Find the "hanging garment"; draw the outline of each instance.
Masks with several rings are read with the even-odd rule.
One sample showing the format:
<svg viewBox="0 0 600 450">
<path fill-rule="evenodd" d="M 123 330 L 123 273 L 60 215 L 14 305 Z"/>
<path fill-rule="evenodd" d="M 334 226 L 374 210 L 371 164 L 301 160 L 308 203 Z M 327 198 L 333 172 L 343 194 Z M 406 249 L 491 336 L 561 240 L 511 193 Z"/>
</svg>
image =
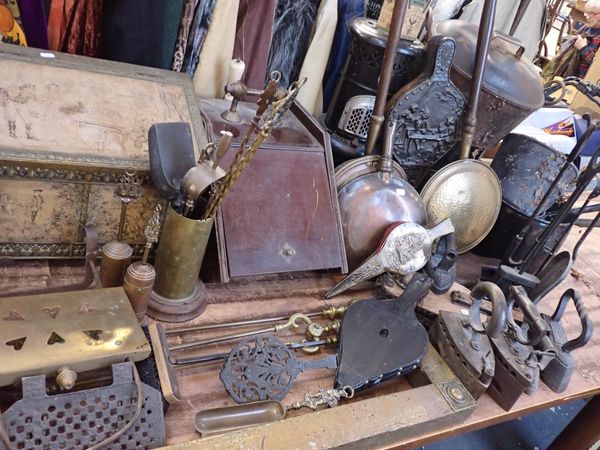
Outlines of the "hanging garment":
<svg viewBox="0 0 600 450">
<path fill-rule="evenodd" d="M 355 17 L 362 16 L 365 12 L 365 7 L 364 0 L 338 0 L 338 19 L 328 64 L 323 84 L 323 110 L 327 110 L 329 104 L 338 81 L 349 50 L 351 38 L 348 28 L 348 24 L 351 19 Z"/>
<path fill-rule="evenodd" d="M 106 59 L 153 67 L 160 67 L 162 55 L 161 48 L 164 3 L 170 0 L 104 0 L 103 16 L 101 57 Z"/>
<path fill-rule="evenodd" d="M 49 47 L 47 31 L 47 26 L 44 0 L 18 0 L 18 3 L 22 26 L 24 32 L 29 46 L 47 50 Z"/>
<path fill-rule="evenodd" d="M 0 42 L 6 43 L 10 43 L 18 45 L 27 46 L 27 43 L 25 35 L 23 31 L 13 16 L 11 11 L 4 5 L 0 5 Z"/>
<path fill-rule="evenodd" d="M 224 93 L 224 87 L 227 81 L 230 64 L 233 53 L 238 8 L 240 0 L 218 0 L 213 12 L 211 25 L 206 36 L 202 50 L 199 56 L 199 61 L 193 79 L 195 93 L 200 97 L 217 98 L 222 98 Z"/>
<path fill-rule="evenodd" d="M 208 32 L 211 23 L 216 2 L 216 0 L 200 0 L 195 15 L 193 23 L 190 30 L 182 70 L 186 71 L 190 77 L 193 77 L 198 63 L 200 54 Z"/>
<path fill-rule="evenodd" d="M 546 15 L 546 6 L 544 0 L 531 0 L 531 1 L 521 21 L 514 34 L 514 38 L 520 40 L 525 49 L 525 57 L 531 60 L 535 57 L 545 27 Z M 497 3 L 496 15 L 494 27 L 495 30 L 503 33 L 508 34 L 511 28 L 519 6 L 522 0 L 504 0 Z M 484 0 L 475 0 L 464 7 L 459 19 L 479 24 L 483 8 Z"/>
<path fill-rule="evenodd" d="M 272 71 L 276 70 L 281 73 L 281 86 L 287 88 L 291 82 L 297 80 L 304 60 L 315 18 L 319 0 L 277 0 L 275 15 L 267 68 L 267 78 Z"/>
<path fill-rule="evenodd" d="M 172 64 L 175 47 L 175 43 L 178 35 L 178 30 L 180 22 L 181 22 L 184 0 L 168 0 L 164 2 L 163 17 L 163 24 L 161 40 L 161 54 L 160 67 L 166 69 L 170 69 Z"/>
<path fill-rule="evenodd" d="M 61 41 L 59 47 L 59 51 L 86 56 L 97 57 L 100 51 L 102 20 L 102 0 L 77 0 L 69 10 L 68 16 L 66 20 L 64 32 L 61 36 Z"/>
<path fill-rule="evenodd" d="M 237 21 L 237 26 L 233 56 L 245 62 L 246 66 L 244 75 L 242 79 L 250 88 L 263 89 L 266 74 L 269 50 L 271 43 L 272 26 L 275 10 L 276 0 L 263 0 L 259 2 L 252 0 L 240 0 Z"/>
<path fill-rule="evenodd" d="M 323 107 L 323 101 L 322 88 L 323 80 L 337 24 L 338 0 L 323 0 L 319 8 L 315 23 L 314 32 L 300 72 L 299 79 L 306 77 L 307 81 L 300 91 L 297 98 L 299 103 L 313 115 L 322 113 Z"/>
<path fill-rule="evenodd" d="M 49 49 L 55 51 L 59 51 L 60 48 L 61 38 L 65 30 L 67 18 L 75 0 L 51 0 L 47 29 L 49 44 Z"/>
<path fill-rule="evenodd" d="M 181 71 L 183 66 L 183 62 L 186 50 L 190 28 L 194 19 L 194 15 L 198 0 L 184 0 L 182 15 L 175 46 L 175 50 L 173 55 L 172 70 L 177 71 Z"/>
</svg>

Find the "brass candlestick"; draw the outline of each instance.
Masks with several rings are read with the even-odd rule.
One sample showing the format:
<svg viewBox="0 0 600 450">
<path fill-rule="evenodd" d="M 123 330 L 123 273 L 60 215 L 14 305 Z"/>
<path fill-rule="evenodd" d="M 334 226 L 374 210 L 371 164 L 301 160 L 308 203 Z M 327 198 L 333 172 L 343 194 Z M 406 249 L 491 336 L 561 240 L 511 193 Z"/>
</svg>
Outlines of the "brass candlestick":
<svg viewBox="0 0 600 450">
<path fill-rule="evenodd" d="M 127 207 L 133 201 L 141 197 L 143 193 L 143 189 L 139 178 L 133 170 L 127 170 L 123 175 L 120 182 L 116 188 L 115 193 L 121 200 L 121 211 L 117 236 L 117 240 L 110 241 L 103 246 L 100 268 L 100 278 L 103 287 L 116 287 L 122 284 L 126 269 L 130 262 L 133 251 L 132 247 L 126 242 L 122 241 L 124 229 Z"/>
<path fill-rule="evenodd" d="M 161 205 L 156 205 L 154 213 L 149 220 L 144 232 L 146 240 L 143 257 L 141 261 L 134 262 L 127 269 L 123 283 L 123 287 L 129 299 L 138 320 L 142 325 L 156 276 L 155 268 L 147 262 L 152 245 L 157 242 L 160 230 Z"/>
</svg>

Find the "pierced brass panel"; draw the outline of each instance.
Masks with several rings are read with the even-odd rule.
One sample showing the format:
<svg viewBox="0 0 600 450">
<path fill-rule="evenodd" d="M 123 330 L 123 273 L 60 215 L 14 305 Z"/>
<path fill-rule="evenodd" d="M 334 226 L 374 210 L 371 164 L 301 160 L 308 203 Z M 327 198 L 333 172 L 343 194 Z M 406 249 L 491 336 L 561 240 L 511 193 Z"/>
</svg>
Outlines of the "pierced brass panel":
<svg viewBox="0 0 600 450">
<path fill-rule="evenodd" d="M 125 292 L 122 287 L 28 296 L 0 298 L 0 362 L 0 386 L 10 385 L 25 376 L 41 374 L 54 377 L 59 369 L 66 366 L 77 372 L 88 371 L 124 361 L 128 358 L 138 361 L 150 356 L 150 346 L 139 325 Z"/>
</svg>

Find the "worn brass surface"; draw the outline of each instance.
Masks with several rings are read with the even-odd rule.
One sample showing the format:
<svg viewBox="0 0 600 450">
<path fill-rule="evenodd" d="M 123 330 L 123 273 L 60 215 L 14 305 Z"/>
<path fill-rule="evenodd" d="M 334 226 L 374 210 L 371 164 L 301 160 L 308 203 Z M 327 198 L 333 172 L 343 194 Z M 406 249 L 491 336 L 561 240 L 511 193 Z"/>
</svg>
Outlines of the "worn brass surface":
<svg viewBox="0 0 600 450">
<path fill-rule="evenodd" d="M 0 300 L 0 362 L 0 386 L 12 384 L 25 376 L 40 374 L 54 377 L 63 366 L 79 372 L 106 367 L 129 358 L 138 361 L 150 356 L 150 346 L 138 324 L 128 299 L 122 287 L 4 298 Z"/>
<path fill-rule="evenodd" d="M 457 251 L 463 253 L 469 250 L 479 243 L 491 231 L 500 211 L 502 195 L 500 182 L 494 172 L 485 164 L 475 160 L 462 160 L 448 165 L 431 178 L 422 190 L 421 195 L 430 221 L 434 222 L 450 218 L 455 228 L 455 235 Z"/>
<path fill-rule="evenodd" d="M 143 227 L 155 203 L 163 200 L 150 185 L 147 142 L 147 130 L 152 123 L 176 121 L 191 123 L 196 144 L 201 148 L 206 142 L 206 133 L 189 76 L 173 72 L 54 52 L 51 58 L 41 56 L 37 49 L 3 45 L 0 51 L 0 71 L 7 97 L 0 111 L 0 208 L 6 212 L 0 224 L 0 256 L 8 258 L 85 258 L 82 229 L 85 224 L 94 224 L 103 243 L 116 238 L 120 205 L 114 201 L 114 189 L 125 169 L 135 168 L 146 187 L 144 197 L 129 206 L 124 231 L 124 239 L 133 244 L 143 243 Z"/>
<path fill-rule="evenodd" d="M 127 269 L 123 283 L 123 287 L 128 297 L 137 318 L 140 323 L 143 321 L 150 298 L 156 275 L 156 273 L 152 265 L 138 261 L 130 265 Z"/>
<path fill-rule="evenodd" d="M 186 218 L 175 212 L 173 208 L 169 205 L 158 248 L 155 263 L 155 268 L 157 273 L 154 291 L 161 296 L 175 300 L 189 297 L 195 290 L 205 250 L 213 223 L 213 219 L 203 220 L 195 220 Z"/>
<path fill-rule="evenodd" d="M 100 278 L 103 287 L 115 287 L 119 286 L 123 283 L 123 279 L 128 266 L 130 264 L 133 251 L 132 247 L 123 241 L 110 241 L 102 247 L 102 256 L 100 266 Z"/>
</svg>

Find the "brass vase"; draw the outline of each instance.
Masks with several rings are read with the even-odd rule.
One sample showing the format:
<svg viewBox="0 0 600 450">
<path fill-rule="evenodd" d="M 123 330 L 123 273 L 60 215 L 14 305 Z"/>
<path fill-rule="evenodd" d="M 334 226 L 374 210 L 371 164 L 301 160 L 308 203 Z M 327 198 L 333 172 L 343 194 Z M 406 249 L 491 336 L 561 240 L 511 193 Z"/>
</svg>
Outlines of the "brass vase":
<svg viewBox="0 0 600 450">
<path fill-rule="evenodd" d="M 181 322 L 189 320 L 201 314 L 206 306 L 206 292 L 202 283 L 199 279 L 199 275 L 201 267 L 214 219 L 198 220 L 187 218 L 178 213 L 169 205 L 158 246 L 154 267 L 156 271 L 156 277 L 147 312 L 149 316 L 159 320 L 170 322 Z"/>
</svg>

